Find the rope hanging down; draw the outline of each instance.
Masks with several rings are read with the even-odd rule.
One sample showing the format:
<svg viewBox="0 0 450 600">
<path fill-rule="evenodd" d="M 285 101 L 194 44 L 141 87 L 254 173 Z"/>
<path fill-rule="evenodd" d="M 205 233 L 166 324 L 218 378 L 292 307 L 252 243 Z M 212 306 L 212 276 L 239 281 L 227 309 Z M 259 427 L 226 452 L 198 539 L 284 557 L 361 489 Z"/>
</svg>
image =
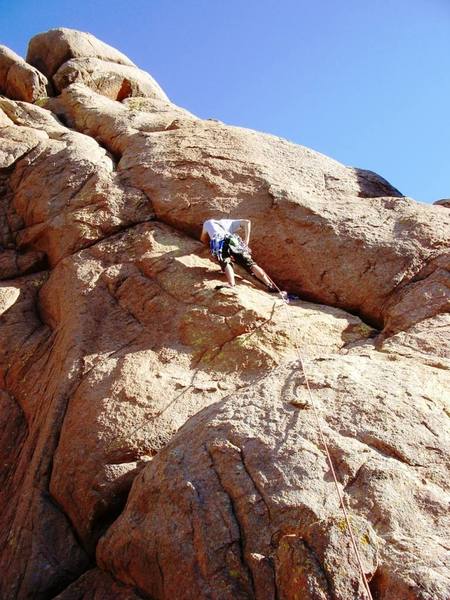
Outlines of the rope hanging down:
<svg viewBox="0 0 450 600">
<path fill-rule="evenodd" d="M 326 454 L 327 459 L 339 499 L 340 504 L 344 515 L 352 545 L 357 561 L 360 574 L 366 596 L 369 600 L 373 599 L 363 567 L 361 558 L 344 500 L 339 484 L 334 466 L 320 421 L 320 416 L 318 408 L 311 391 L 302 355 L 297 341 L 295 341 L 295 345 L 301 367 L 306 385 L 310 401 L 318 428 L 320 439 Z M 288 319 L 292 328 L 294 328 L 294 324 L 291 318 L 289 310 L 287 294 L 280 289 L 273 280 L 269 278 L 272 284 L 277 291 L 286 309 Z M 133 434 L 146 425 L 144 424 L 133 430 Z"/>
<path fill-rule="evenodd" d="M 373 599 L 366 575 L 365 575 L 360 554 L 349 516 L 339 484 L 335 469 L 323 431 L 320 421 L 320 416 L 318 407 L 313 397 L 309 383 L 302 355 L 297 341 L 295 341 L 295 345 L 310 401 L 318 428 L 319 432 L 319 436 L 327 457 L 328 462 L 340 503 L 344 515 L 352 545 L 357 561 L 360 574 L 364 589 L 367 596 L 368 600 L 373 600 Z M 290 314 L 286 293 L 284 292 L 271 280 L 272 284 L 276 288 L 283 303 L 286 309 L 289 323 L 292 328 L 294 327 Z"/>
</svg>

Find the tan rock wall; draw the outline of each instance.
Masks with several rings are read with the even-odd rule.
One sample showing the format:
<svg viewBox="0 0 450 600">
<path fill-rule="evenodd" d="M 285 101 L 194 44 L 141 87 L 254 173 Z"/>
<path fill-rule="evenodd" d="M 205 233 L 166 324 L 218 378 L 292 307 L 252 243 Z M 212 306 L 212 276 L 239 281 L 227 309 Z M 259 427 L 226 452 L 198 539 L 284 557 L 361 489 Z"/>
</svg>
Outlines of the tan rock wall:
<svg viewBox="0 0 450 600">
<path fill-rule="evenodd" d="M 295 598 L 295 585 L 301 582 L 307 591 L 313 585 L 314 595 L 305 597 L 346 599 L 363 597 L 357 566 L 317 428 L 317 424 L 298 363 L 274 371 L 261 382 L 223 400 L 193 418 L 135 480 L 126 509 L 98 544 L 98 562 L 128 584 L 135 585 L 154 598 L 180 597 L 178 589 L 187 590 L 182 598 L 207 598 L 219 589 L 221 598 Z M 376 356 L 333 357 L 306 362 L 313 394 L 320 411 L 324 431 L 352 516 L 352 521 L 374 597 L 392 599 L 391 581 L 395 581 L 396 598 L 446 599 L 450 584 L 444 534 L 448 525 L 447 401 L 443 401 L 450 382 L 448 373 L 424 366 L 419 378 L 413 363 L 388 361 Z"/>
<path fill-rule="evenodd" d="M 33 102 L 42 97 L 47 96 L 47 78 L 35 68 L 25 62 L 21 57 L 5 46 L 0 45 L 0 94 L 5 95 L 12 99 Z"/>
<path fill-rule="evenodd" d="M 123 55 L 88 34 L 60 28 L 35 37 L 30 44 L 28 60 L 46 74 L 61 94 L 35 105 L 0 97 L 0 392 L 0 598 L 7 600 L 57 598 L 219 598 L 346 599 L 363 597 L 362 587 L 297 357 L 301 351 L 354 528 L 374 598 L 378 600 L 447 600 L 450 594 L 446 544 L 448 488 L 449 342 L 448 211 L 406 199 L 378 174 L 345 166 L 316 152 L 275 137 L 198 118 L 171 103 L 156 83 Z M 198 239 L 203 219 L 213 216 L 250 217 L 254 257 L 281 285 L 302 296 L 287 307 L 239 268 L 236 289 L 215 289 L 225 278 Z"/>
</svg>

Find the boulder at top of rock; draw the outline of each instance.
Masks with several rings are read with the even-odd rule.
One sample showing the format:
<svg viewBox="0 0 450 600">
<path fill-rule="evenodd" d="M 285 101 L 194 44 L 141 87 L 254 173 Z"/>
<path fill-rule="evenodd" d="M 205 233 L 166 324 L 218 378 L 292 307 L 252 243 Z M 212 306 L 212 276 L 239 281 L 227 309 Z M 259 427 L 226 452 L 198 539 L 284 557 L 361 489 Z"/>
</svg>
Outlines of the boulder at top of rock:
<svg viewBox="0 0 450 600">
<path fill-rule="evenodd" d="M 82 83 L 102 95 L 119 101 L 132 96 L 159 98 L 168 101 L 167 97 L 157 82 L 146 72 L 133 66 L 124 65 L 91 57 L 85 58 L 74 58 L 64 63 L 53 76 L 53 80 L 56 90 L 60 91 L 74 82 Z"/>
<path fill-rule="evenodd" d="M 52 76 L 63 63 L 73 58 L 92 57 L 124 65 L 135 66 L 126 56 L 117 50 L 88 33 L 66 28 L 55 28 L 37 35 L 30 39 L 27 56 L 27 61 L 38 69 L 48 77 Z"/>
<path fill-rule="evenodd" d="M 438 200 L 433 203 L 435 205 L 446 207 L 446 208 L 450 208 L 450 199 L 448 198 L 446 199 L 442 199 Z"/>
<path fill-rule="evenodd" d="M 40 97 L 46 96 L 46 91 L 47 81 L 46 77 L 35 68 L 28 64 L 17 54 L 5 46 L 0 45 L 0 94 L 4 95 L 12 99 L 33 102 Z"/>
</svg>

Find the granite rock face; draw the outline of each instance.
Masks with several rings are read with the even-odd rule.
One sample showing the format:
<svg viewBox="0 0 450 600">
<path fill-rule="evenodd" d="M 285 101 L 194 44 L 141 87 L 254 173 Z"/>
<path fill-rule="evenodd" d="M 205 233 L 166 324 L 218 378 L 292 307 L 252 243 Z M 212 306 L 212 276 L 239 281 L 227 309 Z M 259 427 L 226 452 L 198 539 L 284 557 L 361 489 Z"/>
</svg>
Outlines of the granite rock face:
<svg viewBox="0 0 450 600">
<path fill-rule="evenodd" d="M 33 102 L 42 97 L 46 96 L 47 78 L 39 71 L 27 63 L 19 56 L 7 47 L 0 45 L 0 94 L 5 95 L 12 99 Z"/>
<path fill-rule="evenodd" d="M 0 597 L 4 600 L 113 598 L 117 599 L 266 598 L 321 600 L 365 598 L 361 581 L 318 431 L 317 421 L 298 358 L 302 354 L 313 397 L 346 502 L 374 599 L 383 600 L 447 600 L 450 595 L 447 543 L 448 463 L 450 289 L 448 255 L 450 216 L 445 207 L 416 204 L 375 173 L 345 166 L 313 151 L 272 136 L 201 119 L 170 102 L 156 82 L 119 52 L 88 34 L 59 28 L 33 38 L 17 84 L 26 86 L 30 72 L 39 69 L 38 82 L 49 78 L 46 101 L 20 97 L 5 87 L 0 100 L 0 419 Z M 251 218 L 253 256 L 279 284 L 300 297 L 288 306 L 239 268 L 236 289 L 215 289 L 225 278 L 198 239 L 203 219 L 215 216 Z"/>
<path fill-rule="evenodd" d="M 306 589 L 314 581 L 314 595 L 304 597 L 345 599 L 364 597 L 357 566 L 317 428 L 315 416 L 298 363 L 292 363 L 274 371 L 262 381 L 200 413 L 182 428 L 178 435 L 136 479 L 126 509 L 97 546 L 98 563 L 155 598 L 174 598 L 177 589 L 188 590 L 183 598 L 248 598 L 295 598 L 296 579 L 301 575 Z M 450 382 L 449 375 L 431 367 L 420 369 L 425 382 L 420 382 L 412 363 L 391 361 L 373 351 L 370 355 L 336 356 L 306 361 L 308 376 L 324 427 L 324 432 L 352 514 L 352 519 L 361 550 L 365 570 L 376 598 L 445 598 L 450 585 L 446 532 L 449 526 L 447 481 L 449 444 L 444 398 Z M 420 426 L 413 425 L 421 414 Z"/>
<path fill-rule="evenodd" d="M 435 205 L 442 206 L 446 208 L 450 208 L 450 199 L 446 198 L 447 199 L 442 199 L 438 200 L 433 203 Z"/>
<path fill-rule="evenodd" d="M 134 66 L 123 65 L 95 58 L 88 58 L 72 59 L 64 63 L 53 76 L 53 80 L 56 90 L 60 92 L 71 84 L 76 82 L 84 84 L 98 93 L 118 101 L 133 96 L 158 98 L 164 100 L 169 100 L 160 87 L 150 75 Z"/>
<path fill-rule="evenodd" d="M 122 53 L 88 33 L 66 28 L 57 28 L 36 35 L 30 40 L 27 55 L 27 62 L 39 69 L 46 77 L 52 77 L 61 66 L 70 59 L 91 57 L 128 66 L 135 66 L 133 62 Z"/>
<path fill-rule="evenodd" d="M 27 61 L 46 75 L 53 84 L 56 94 L 73 82 L 81 82 L 97 92 L 119 101 L 131 96 L 146 96 L 160 98 L 167 101 L 167 97 L 157 82 L 147 73 L 141 70 L 123 54 L 110 46 L 102 42 L 90 34 L 65 28 L 58 28 L 37 35 L 30 40 L 27 56 Z"/>
<path fill-rule="evenodd" d="M 254 233 L 253 246 L 255 258 L 270 269 L 282 286 L 318 302 L 334 305 L 359 314 L 377 326 L 389 319 L 391 334 L 399 327 L 393 320 L 397 305 L 411 302 L 419 305 L 421 313 L 408 321 L 408 305 L 402 312 L 402 329 L 448 308 L 448 283 L 440 281 L 441 271 L 448 272 L 448 231 L 450 216 L 440 208 L 419 204 L 402 196 L 385 181 L 364 171 L 348 168 L 320 154 L 274 137 L 209 121 L 178 117 L 165 125 L 151 113 L 137 116 L 125 107 L 119 107 L 83 87 L 74 85 L 66 89 L 58 100 L 58 107 L 73 126 L 97 139 L 119 158 L 118 171 L 151 199 L 157 218 L 191 235 L 198 235 L 202 221 L 215 215 L 251 217 Z M 432 302 L 417 302 L 418 296 L 430 293 Z M 442 297 L 441 286 L 447 290 Z"/>
</svg>

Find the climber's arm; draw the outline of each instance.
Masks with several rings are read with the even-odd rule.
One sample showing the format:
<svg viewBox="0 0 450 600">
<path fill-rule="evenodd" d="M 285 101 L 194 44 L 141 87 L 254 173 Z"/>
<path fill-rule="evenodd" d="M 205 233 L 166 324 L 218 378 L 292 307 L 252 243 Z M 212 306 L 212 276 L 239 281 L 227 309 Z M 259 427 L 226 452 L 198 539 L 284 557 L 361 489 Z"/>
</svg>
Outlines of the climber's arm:
<svg viewBox="0 0 450 600">
<path fill-rule="evenodd" d="M 200 241 L 207 245 L 209 244 L 209 236 L 204 227 L 205 226 L 203 226 L 200 238 Z"/>
<path fill-rule="evenodd" d="M 243 229 L 244 230 L 244 234 L 243 238 L 246 245 L 248 245 L 250 240 L 251 226 L 251 221 L 247 219 L 241 219 L 240 221 L 240 225 Z"/>
</svg>

